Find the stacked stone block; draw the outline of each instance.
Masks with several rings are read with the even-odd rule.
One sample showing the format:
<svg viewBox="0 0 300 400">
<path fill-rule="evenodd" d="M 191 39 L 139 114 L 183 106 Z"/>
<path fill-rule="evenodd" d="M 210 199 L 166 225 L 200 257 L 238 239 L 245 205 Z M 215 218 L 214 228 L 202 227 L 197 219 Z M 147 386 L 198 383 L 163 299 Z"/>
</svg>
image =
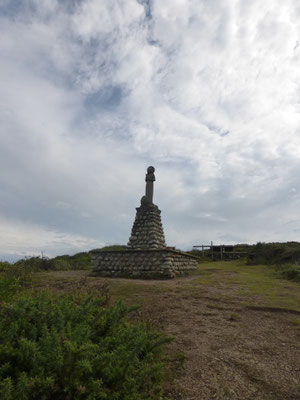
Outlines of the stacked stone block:
<svg viewBox="0 0 300 400">
<path fill-rule="evenodd" d="M 128 244 L 129 248 L 141 250 L 142 249 L 150 249 L 152 250 L 161 248 L 166 247 L 165 239 L 162 225 L 160 216 L 161 212 L 157 206 L 153 204 L 149 205 L 143 205 L 137 209 L 136 217 L 133 225 L 130 238 Z"/>
<path fill-rule="evenodd" d="M 192 269 L 196 269 L 198 262 L 197 258 L 182 252 L 166 248 L 158 250 L 139 250 L 109 251 L 101 252 L 101 250 L 92 250 L 91 255 L 95 274 L 106 277 L 122 277 L 148 279 L 168 279 L 185 275 Z"/>
</svg>

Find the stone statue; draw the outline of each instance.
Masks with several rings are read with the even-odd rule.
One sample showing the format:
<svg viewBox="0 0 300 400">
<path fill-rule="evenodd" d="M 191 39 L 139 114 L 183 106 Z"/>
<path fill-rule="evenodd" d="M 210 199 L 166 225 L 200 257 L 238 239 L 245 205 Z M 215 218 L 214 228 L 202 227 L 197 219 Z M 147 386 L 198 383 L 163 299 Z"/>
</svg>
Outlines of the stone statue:
<svg viewBox="0 0 300 400">
<path fill-rule="evenodd" d="M 141 205 L 149 205 L 153 204 L 153 183 L 155 180 L 155 174 L 154 176 L 155 169 L 153 166 L 149 166 L 147 169 L 147 173 L 145 178 L 146 184 L 145 197 L 144 195 L 141 199 Z"/>
</svg>

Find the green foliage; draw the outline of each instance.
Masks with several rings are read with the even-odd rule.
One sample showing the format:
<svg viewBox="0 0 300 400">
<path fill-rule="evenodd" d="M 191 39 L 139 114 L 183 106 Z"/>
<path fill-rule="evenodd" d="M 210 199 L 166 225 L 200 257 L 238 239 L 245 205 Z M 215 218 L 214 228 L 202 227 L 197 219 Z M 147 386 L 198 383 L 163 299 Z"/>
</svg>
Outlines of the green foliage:
<svg viewBox="0 0 300 400">
<path fill-rule="evenodd" d="M 248 259 L 248 264 L 252 265 L 261 264 L 272 265 L 276 266 L 276 268 L 280 276 L 284 278 L 296 281 L 300 281 L 300 243 L 296 242 L 278 243 L 262 243 L 260 242 L 253 246 L 251 254 L 249 254 Z"/>
<path fill-rule="evenodd" d="M 103 248 L 99 249 L 99 251 L 125 251 L 128 247 L 124 245 L 112 245 L 108 246 L 104 246 Z"/>
<path fill-rule="evenodd" d="M 295 265 L 286 264 L 282 265 L 277 265 L 276 268 L 280 276 L 286 279 L 291 280 L 298 282 L 300 282 L 300 265 Z"/>
<path fill-rule="evenodd" d="M 270 264 L 277 265 L 289 263 L 295 263 L 300 262 L 300 243 L 296 242 L 278 243 L 263 243 L 259 242 L 251 248 L 251 254 L 248 260 L 254 264 Z"/>
<path fill-rule="evenodd" d="M 234 252 L 252 252 L 252 250 L 254 246 L 255 245 L 243 244 L 235 244 L 234 247 Z"/>
<path fill-rule="evenodd" d="M 19 289 L 30 286 L 31 288 L 34 278 L 34 271 L 32 267 L 28 265 L 24 266 L 25 265 L 18 264 L 0 263 L 0 300 L 7 296 L 12 297 L 17 293 Z"/>
<path fill-rule="evenodd" d="M 9 300 L 15 296 L 15 295 L 18 291 L 20 287 L 20 281 L 18 277 L 7 277 L 4 273 L 0 274 L 0 304 L 5 300 Z"/>
<path fill-rule="evenodd" d="M 6 271 L 10 266 L 11 264 L 8 262 L 1 262 L 0 260 L 0 272 L 2 271 Z"/>
<path fill-rule="evenodd" d="M 25 259 L 22 259 L 13 264 L 17 267 L 33 271 L 44 270 L 82 270 L 91 268 L 91 255 L 87 252 L 82 252 L 76 254 L 72 256 L 66 255 L 58 256 L 54 258 L 50 259 L 49 258 L 33 257 Z"/>
<path fill-rule="evenodd" d="M 66 255 L 59 256 L 49 261 L 51 261 L 51 265 L 50 269 L 63 270 L 75 270 L 90 269 L 91 267 L 91 258 L 90 253 L 86 252 L 82 252 L 76 254 L 72 256 Z"/>
<path fill-rule="evenodd" d="M 36 271 L 40 269 L 44 269 L 46 267 L 42 267 L 47 264 L 48 259 L 44 258 L 36 257 L 30 257 L 32 258 L 27 258 L 19 260 L 14 264 L 15 267 L 19 267 L 20 271 L 22 269 L 33 270 L 31 271 Z"/>
<path fill-rule="evenodd" d="M 79 399 L 134 400 L 159 399 L 161 392 L 161 385 L 163 374 L 163 364 L 161 360 L 162 345 L 169 340 L 158 333 L 147 330 L 144 326 L 129 323 L 126 317 L 130 310 L 121 303 L 109 308 L 104 307 L 102 298 L 87 296 L 64 296 L 57 298 L 49 294 L 28 295 L 28 293 L 14 300 L 0 303 L 0 398 L 8 400 L 41 400 L 54 399 L 58 400 Z"/>
</svg>

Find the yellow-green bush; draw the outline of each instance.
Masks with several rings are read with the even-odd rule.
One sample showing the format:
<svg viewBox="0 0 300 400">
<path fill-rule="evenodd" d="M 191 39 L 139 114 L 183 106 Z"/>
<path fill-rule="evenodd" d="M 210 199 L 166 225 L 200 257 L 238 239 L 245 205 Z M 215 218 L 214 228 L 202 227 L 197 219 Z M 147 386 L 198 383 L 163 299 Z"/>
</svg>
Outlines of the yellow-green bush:
<svg viewBox="0 0 300 400">
<path fill-rule="evenodd" d="M 27 292 L 12 300 L 2 301 L 0 305 L 0 398 L 7 400 L 75 400 L 80 399 L 95 400 L 99 399 L 114 400 L 145 400 L 158 399 L 161 394 L 161 385 L 163 374 L 163 363 L 161 359 L 162 347 L 168 340 L 159 333 L 147 330 L 143 325 L 129 323 L 126 317 L 129 311 L 122 303 L 109 308 L 104 307 L 102 299 L 90 296 L 67 296 L 57 297 L 43 293 L 36 295 Z"/>
</svg>

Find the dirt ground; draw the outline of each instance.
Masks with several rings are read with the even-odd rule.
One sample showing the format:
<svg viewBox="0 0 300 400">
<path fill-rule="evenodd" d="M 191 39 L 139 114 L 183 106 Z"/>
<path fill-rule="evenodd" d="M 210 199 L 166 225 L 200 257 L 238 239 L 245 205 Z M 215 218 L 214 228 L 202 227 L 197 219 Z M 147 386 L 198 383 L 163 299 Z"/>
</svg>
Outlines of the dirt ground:
<svg viewBox="0 0 300 400">
<path fill-rule="evenodd" d="M 119 279 L 108 279 L 89 276 L 89 271 L 60 271 L 47 273 L 47 286 L 65 291 L 70 287 L 87 285 L 95 290 L 107 282 L 113 301 L 123 300 L 128 304 L 141 304 L 135 316 L 175 338 L 168 348 L 170 364 L 166 394 L 170 400 L 222 400 L 226 399 L 261 400 L 300 400 L 300 288 L 298 284 L 276 279 L 262 269 L 246 270 L 234 263 L 212 263 L 207 266 L 201 265 L 197 273 L 187 277 L 164 281 L 151 281 Z"/>
</svg>

